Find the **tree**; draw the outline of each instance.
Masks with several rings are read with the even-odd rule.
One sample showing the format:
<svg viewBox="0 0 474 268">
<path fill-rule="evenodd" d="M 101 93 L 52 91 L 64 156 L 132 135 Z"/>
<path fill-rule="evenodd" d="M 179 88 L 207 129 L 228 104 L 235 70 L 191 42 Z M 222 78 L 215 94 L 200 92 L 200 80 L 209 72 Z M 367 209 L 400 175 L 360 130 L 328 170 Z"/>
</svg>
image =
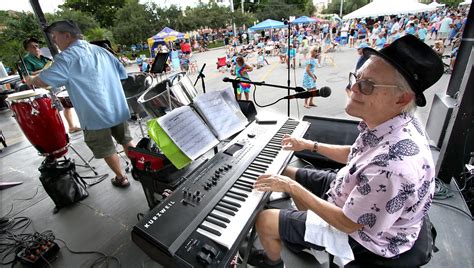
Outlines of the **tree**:
<svg viewBox="0 0 474 268">
<path fill-rule="evenodd" d="M 456 7 L 460 4 L 459 3 L 463 2 L 463 0 L 438 0 L 440 1 L 436 1 L 442 4 L 445 4 L 450 7 Z"/>
<path fill-rule="evenodd" d="M 15 67 L 16 62 L 19 60 L 19 54 L 25 54 L 22 43 L 26 38 L 35 37 L 41 41 L 44 40 L 43 34 L 35 17 L 32 13 L 18 12 L 10 13 L 11 14 L 4 19 L 4 30 L 0 34 L 0 51 L 0 59 L 6 66 Z"/>
<path fill-rule="evenodd" d="M 112 29 L 113 35 L 116 41 L 121 44 L 129 45 L 143 42 L 144 41 L 155 33 L 156 28 L 159 24 L 150 9 L 145 5 L 139 4 L 138 1 L 133 1 L 128 3 L 122 8 L 117 11 L 116 16 L 115 25 Z"/>
<path fill-rule="evenodd" d="M 105 40 L 114 41 L 113 35 L 111 31 L 106 29 L 97 27 L 98 28 L 93 28 L 88 30 L 85 34 L 86 39 L 90 41 L 99 40 Z"/>
<path fill-rule="evenodd" d="M 353 0 L 349 1 L 345 0 L 343 3 L 343 15 L 351 13 L 351 12 L 360 8 L 364 6 L 369 3 L 369 0 Z M 340 8 L 341 0 L 334 0 L 327 6 L 329 7 L 322 12 L 325 14 L 338 14 L 338 16 L 340 12 Z"/>
<path fill-rule="evenodd" d="M 116 16 L 116 12 L 126 4 L 127 0 L 66 0 L 64 4 L 59 6 L 65 10 L 69 8 L 75 10 L 87 13 L 94 17 L 100 24 L 100 26 L 105 28 L 113 26 L 114 21 Z M 129 0 L 128 2 L 138 2 L 138 0 Z"/>
<path fill-rule="evenodd" d="M 97 28 L 99 27 L 99 23 L 92 17 L 88 14 L 80 11 L 68 9 L 64 10 L 60 10 L 53 14 L 45 14 L 48 23 L 51 23 L 55 21 L 62 20 L 73 20 L 79 27 L 83 33 L 87 32 L 91 29 Z"/>
</svg>

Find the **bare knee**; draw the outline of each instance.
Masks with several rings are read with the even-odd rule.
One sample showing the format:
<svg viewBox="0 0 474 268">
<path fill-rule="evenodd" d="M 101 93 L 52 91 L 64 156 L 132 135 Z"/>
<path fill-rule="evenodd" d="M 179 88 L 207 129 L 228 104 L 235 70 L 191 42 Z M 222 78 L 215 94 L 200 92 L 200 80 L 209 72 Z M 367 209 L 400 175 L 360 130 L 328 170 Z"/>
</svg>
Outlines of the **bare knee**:
<svg viewBox="0 0 474 268">
<path fill-rule="evenodd" d="M 283 172 L 283 175 L 288 177 L 294 180 L 296 180 L 296 173 L 298 169 L 299 168 L 288 166 L 287 166 Z"/>
<path fill-rule="evenodd" d="M 257 215 L 256 223 L 255 223 L 257 231 L 260 236 L 275 237 L 279 237 L 279 214 L 280 210 L 276 209 L 268 209 L 259 213 L 258 217 Z"/>
</svg>

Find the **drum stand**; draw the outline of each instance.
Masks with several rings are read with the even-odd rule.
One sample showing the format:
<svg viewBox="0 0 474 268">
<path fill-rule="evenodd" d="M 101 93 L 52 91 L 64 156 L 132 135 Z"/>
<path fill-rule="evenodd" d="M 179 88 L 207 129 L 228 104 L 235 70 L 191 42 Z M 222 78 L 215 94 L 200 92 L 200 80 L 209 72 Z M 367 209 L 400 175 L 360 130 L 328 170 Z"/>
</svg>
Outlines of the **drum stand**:
<svg viewBox="0 0 474 268">
<path fill-rule="evenodd" d="M 74 152 L 83 162 L 85 164 L 75 164 L 78 166 L 85 167 L 89 168 L 97 177 L 99 175 L 95 168 L 90 165 L 90 162 L 92 159 L 88 161 L 82 157 L 82 155 L 76 150 L 72 144 L 69 144 L 69 146 Z"/>
</svg>

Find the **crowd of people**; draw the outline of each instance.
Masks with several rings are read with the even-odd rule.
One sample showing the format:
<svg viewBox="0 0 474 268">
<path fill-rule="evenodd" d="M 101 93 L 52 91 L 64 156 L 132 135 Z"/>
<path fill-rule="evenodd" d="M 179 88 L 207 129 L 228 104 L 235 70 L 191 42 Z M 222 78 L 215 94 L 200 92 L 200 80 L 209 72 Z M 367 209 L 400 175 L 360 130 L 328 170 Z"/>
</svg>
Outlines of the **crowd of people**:
<svg viewBox="0 0 474 268">
<path fill-rule="evenodd" d="M 280 63 L 295 69 L 298 66 L 304 68 L 304 74 L 303 87 L 309 90 L 314 89 L 315 85 L 308 83 L 308 78 L 315 78 L 315 69 L 334 64 L 334 59 L 330 53 L 337 52 L 343 47 L 355 48 L 361 56 L 356 65 L 356 70 L 362 66 L 365 61 L 361 50 L 368 47 L 378 50 L 382 49 L 405 35 L 413 35 L 423 42 L 431 45 L 440 58 L 450 58 L 449 63 L 445 64 L 445 72 L 450 73 L 454 65 L 461 39 L 460 37 L 466 24 L 467 8 L 460 7 L 455 9 L 447 8 L 437 9 L 436 11 L 419 13 L 412 15 L 388 16 L 375 18 L 354 19 L 346 21 L 335 20 L 331 21 L 321 21 L 317 23 L 292 26 L 289 37 L 287 29 L 274 29 L 226 38 L 226 64 L 218 64 L 219 71 L 224 72 L 229 71 L 236 76 L 235 70 L 237 66 L 236 59 L 241 56 L 250 65 L 258 69 L 268 65 L 267 57 L 278 57 Z M 307 100 L 305 107 L 309 108 L 314 105 L 313 100 Z M 449 54 L 444 54 L 449 50 Z"/>
</svg>

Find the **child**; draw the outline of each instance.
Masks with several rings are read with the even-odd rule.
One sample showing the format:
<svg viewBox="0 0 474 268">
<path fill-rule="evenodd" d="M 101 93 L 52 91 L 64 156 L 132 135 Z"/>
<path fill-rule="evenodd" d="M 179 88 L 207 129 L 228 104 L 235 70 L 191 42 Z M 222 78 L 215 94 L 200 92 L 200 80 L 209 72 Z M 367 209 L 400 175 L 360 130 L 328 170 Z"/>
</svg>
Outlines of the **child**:
<svg viewBox="0 0 474 268">
<path fill-rule="evenodd" d="M 318 48 L 314 47 L 313 47 L 310 52 L 311 58 L 307 61 L 303 79 L 303 87 L 308 90 L 315 90 L 316 88 L 316 81 L 317 77 L 314 73 L 317 62 L 318 52 Z M 312 97 L 305 99 L 305 103 L 304 106 L 305 108 L 309 108 L 312 106 L 316 106 L 313 101 L 313 97 Z"/>
<path fill-rule="evenodd" d="M 287 60 L 287 64 L 288 66 L 288 61 L 289 60 L 291 64 L 290 64 L 291 66 L 290 67 L 294 69 L 296 64 L 296 49 L 293 44 L 290 44 L 289 53 L 289 59 Z M 288 50 L 287 53 L 288 55 Z"/>
<path fill-rule="evenodd" d="M 257 59 L 257 63 L 256 65 L 257 69 L 258 69 L 264 66 L 265 60 L 264 56 L 263 51 L 259 51 L 258 54 Z"/>
<path fill-rule="evenodd" d="M 190 63 L 188 55 L 183 53 L 182 55 L 181 53 L 180 63 L 181 71 L 184 72 L 188 72 L 189 68 L 189 65 Z"/>
<path fill-rule="evenodd" d="M 243 81 L 250 81 L 250 79 L 247 73 L 253 70 L 251 66 L 246 64 L 242 56 L 238 56 L 236 59 L 235 72 L 237 79 L 239 79 Z M 243 82 L 242 82 L 238 84 L 240 85 L 237 89 L 237 99 L 240 100 L 242 92 L 245 94 L 246 100 L 250 100 L 249 99 L 250 88 L 251 84 Z"/>
</svg>

